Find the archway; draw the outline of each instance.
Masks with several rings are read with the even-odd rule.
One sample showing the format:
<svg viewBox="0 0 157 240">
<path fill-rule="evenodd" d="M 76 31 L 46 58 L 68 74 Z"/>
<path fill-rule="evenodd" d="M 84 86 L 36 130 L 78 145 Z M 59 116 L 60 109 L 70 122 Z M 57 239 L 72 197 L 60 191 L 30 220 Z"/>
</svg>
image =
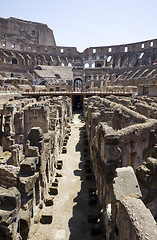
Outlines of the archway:
<svg viewBox="0 0 157 240">
<path fill-rule="evenodd" d="M 12 59 L 12 64 L 17 64 L 17 59 L 15 58 Z"/>
<path fill-rule="evenodd" d="M 102 67 L 102 63 L 98 63 L 97 62 L 96 67 Z"/>
<path fill-rule="evenodd" d="M 75 79 L 74 84 L 74 91 L 81 92 L 83 87 L 83 83 L 81 79 Z"/>
</svg>

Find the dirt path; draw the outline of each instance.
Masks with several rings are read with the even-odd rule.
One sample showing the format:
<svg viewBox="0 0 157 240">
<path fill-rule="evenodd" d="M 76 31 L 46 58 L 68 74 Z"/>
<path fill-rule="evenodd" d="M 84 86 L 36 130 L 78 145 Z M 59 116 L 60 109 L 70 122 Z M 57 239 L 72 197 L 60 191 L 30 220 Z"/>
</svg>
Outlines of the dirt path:
<svg viewBox="0 0 157 240">
<path fill-rule="evenodd" d="M 36 239 L 45 240 L 88 240 L 105 239 L 100 236 L 91 237 L 91 224 L 88 223 L 88 214 L 96 211 L 96 206 L 89 206 L 88 201 L 88 189 L 94 185 L 93 181 L 85 181 L 85 171 L 83 167 L 84 165 L 85 157 L 87 158 L 84 153 L 84 143 L 83 139 L 84 125 L 80 120 L 78 114 L 75 114 L 73 121 L 71 125 L 71 135 L 68 142 L 67 147 L 67 154 L 61 154 L 60 159 L 64 160 L 63 161 L 63 166 L 62 170 L 57 171 L 62 174 L 62 177 L 58 178 L 58 194 L 54 198 L 54 205 L 50 208 L 53 208 L 53 220 L 51 224 L 43 224 L 39 223 L 34 225 L 31 230 L 29 236 L 29 240 L 38 240 Z"/>
</svg>

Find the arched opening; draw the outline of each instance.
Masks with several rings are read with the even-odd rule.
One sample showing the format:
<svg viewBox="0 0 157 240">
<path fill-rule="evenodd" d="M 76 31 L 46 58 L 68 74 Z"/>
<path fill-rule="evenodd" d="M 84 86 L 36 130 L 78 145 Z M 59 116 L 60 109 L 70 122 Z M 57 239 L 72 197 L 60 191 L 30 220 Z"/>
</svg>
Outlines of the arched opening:
<svg viewBox="0 0 157 240">
<path fill-rule="evenodd" d="M 17 64 L 17 59 L 15 58 L 12 59 L 12 64 Z"/>
<path fill-rule="evenodd" d="M 70 63 L 68 63 L 68 67 L 72 67 L 72 64 Z"/>
<path fill-rule="evenodd" d="M 102 67 L 102 64 L 101 63 L 97 63 L 96 66 L 97 67 Z"/>
<path fill-rule="evenodd" d="M 92 68 L 95 68 L 95 63 L 96 62 L 92 63 Z"/>
<path fill-rule="evenodd" d="M 76 79 L 74 82 L 74 91 L 80 92 L 81 90 L 82 92 L 83 84 L 81 79 L 80 79 Z"/>
<path fill-rule="evenodd" d="M 84 68 L 89 68 L 89 63 L 85 63 Z"/>
</svg>

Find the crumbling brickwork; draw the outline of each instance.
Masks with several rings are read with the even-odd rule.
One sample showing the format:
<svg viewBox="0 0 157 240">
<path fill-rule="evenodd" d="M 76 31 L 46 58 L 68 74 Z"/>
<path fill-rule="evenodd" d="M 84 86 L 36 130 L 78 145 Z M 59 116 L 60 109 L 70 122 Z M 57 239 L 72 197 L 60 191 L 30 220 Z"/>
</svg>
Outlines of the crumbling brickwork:
<svg viewBox="0 0 157 240">
<path fill-rule="evenodd" d="M 63 142 L 69 131 L 69 126 L 72 116 L 71 100 L 67 97 L 60 97 L 56 98 L 42 98 L 38 101 L 31 99 L 15 100 L 10 103 L 3 104 L 3 109 L 1 112 L 2 120 L 1 139 L 1 153 L 0 172 L 2 197 L 4 198 L 7 193 L 10 203 L 6 200 L 5 204 L 1 204 L 4 217 L 1 220 L 1 229 L 4 239 L 18 239 L 21 234 L 22 239 L 26 239 L 31 225 L 38 216 L 41 205 L 44 203 L 49 196 L 48 192 L 55 175 L 56 163 L 63 146 Z M 11 219 L 7 220 L 8 208 L 10 207 L 14 214 Z M 13 205 L 11 201 L 15 201 L 18 195 L 18 203 Z M 11 194 L 13 188 L 17 190 L 13 190 L 13 197 Z M 4 227 L 5 223 L 7 227 Z"/>
<path fill-rule="evenodd" d="M 138 98 L 132 102 L 127 98 L 110 97 L 103 99 L 99 97 L 93 97 L 84 100 L 84 115 L 87 132 L 91 158 L 98 189 L 100 201 L 102 205 L 106 235 L 106 239 L 152 239 L 156 240 L 157 234 L 156 222 L 153 217 L 154 216 L 156 220 L 156 196 L 155 192 L 156 174 L 156 159 L 151 157 L 156 157 L 156 135 L 157 123 L 156 119 L 151 119 L 136 112 L 136 102 L 140 103 L 140 99 Z M 147 108 L 147 102 L 152 101 L 148 97 L 145 104 L 143 99 L 143 105 Z M 137 173 L 139 184 L 138 182 L 135 173 Z M 144 227 L 148 219 L 148 225 Z"/>
</svg>

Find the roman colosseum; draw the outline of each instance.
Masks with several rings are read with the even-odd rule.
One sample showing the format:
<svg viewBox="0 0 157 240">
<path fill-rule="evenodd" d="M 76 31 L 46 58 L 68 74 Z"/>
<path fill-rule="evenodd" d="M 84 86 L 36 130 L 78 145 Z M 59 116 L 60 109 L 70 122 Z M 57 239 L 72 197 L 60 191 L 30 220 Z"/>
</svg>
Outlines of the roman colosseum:
<svg viewBox="0 0 157 240">
<path fill-rule="evenodd" d="M 157 90 L 157 39 L 122 45 L 90 47 L 79 53 L 75 47 L 57 46 L 53 31 L 45 24 L 13 18 L 0 18 L 0 240 L 89 240 L 157 240 Z"/>
</svg>

